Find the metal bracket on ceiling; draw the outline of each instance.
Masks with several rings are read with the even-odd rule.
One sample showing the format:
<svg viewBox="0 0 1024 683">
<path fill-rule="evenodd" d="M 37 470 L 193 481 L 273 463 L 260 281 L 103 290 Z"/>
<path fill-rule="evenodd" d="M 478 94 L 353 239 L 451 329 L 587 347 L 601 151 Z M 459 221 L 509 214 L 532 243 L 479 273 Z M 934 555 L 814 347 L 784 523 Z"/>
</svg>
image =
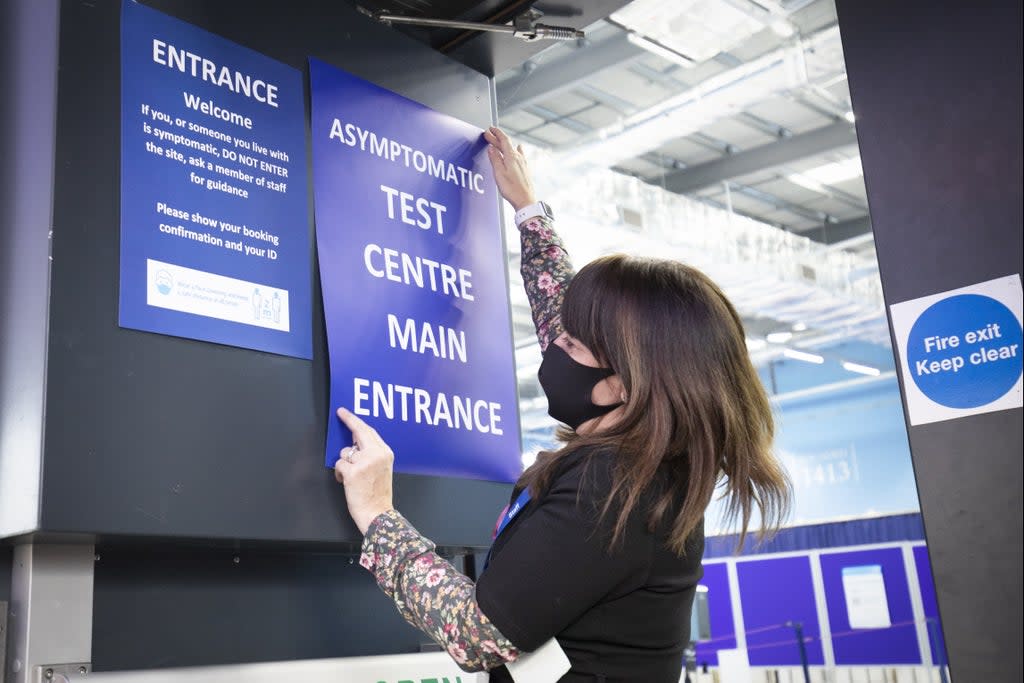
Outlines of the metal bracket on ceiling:
<svg viewBox="0 0 1024 683">
<path fill-rule="evenodd" d="M 537 22 L 542 13 L 532 9 L 515 16 L 511 24 L 489 24 L 485 23 L 403 16 L 379 11 L 373 11 L 358 5 L 357 9 L 362 13 L 388 25 L 401 24 L 419 26 L 493 32 L 510 34 L 527 42 L 543 39 L 560 40 L 577 40 L 585 37 L 584 31 L 570 27 L 545 25 Z"/>
</svg>

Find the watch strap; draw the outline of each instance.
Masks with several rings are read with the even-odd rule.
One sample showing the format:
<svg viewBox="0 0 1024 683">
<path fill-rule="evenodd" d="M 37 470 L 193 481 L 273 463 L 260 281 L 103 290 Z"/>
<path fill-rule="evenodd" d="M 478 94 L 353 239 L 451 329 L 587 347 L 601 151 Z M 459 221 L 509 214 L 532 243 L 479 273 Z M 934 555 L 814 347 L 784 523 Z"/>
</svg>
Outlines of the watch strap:
<svg viewBox="0 0 1024 683">
<path fill-rule="evenodd" d="M 522 224 L 526 220 L 539 216 L 545 217 L 549 219 L 553 219 L 553 213 L 548 205 L 544 201 L 539 201 L 524 207 L 515 213 L 515 222 L 517 226 Z"/>
</svg>

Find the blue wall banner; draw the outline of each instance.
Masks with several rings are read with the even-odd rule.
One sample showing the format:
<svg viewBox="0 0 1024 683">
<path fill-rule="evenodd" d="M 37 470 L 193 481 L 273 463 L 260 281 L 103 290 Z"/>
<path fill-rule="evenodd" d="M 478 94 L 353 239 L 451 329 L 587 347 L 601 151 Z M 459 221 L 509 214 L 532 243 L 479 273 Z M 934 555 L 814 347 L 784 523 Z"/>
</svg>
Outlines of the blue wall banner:
<svg viewBox="0 0 1024 683">
<path fill-rule="evenodd" d="M 798 666 L 801 662 L 795 631 L 788 623 L 797 622 L 802 624 L 809 664 L 818 666 L 824 663 L 810 561 L 806 555 L 737 562 L 737 574 L 749 660 L 752 666 Z"/>
<path fill-rule="evenodd" d="M 1024 308 L 1020 275 L 1013 275 L 892 305 L 890 311 L 903 376 L 909 421 L 913 426 L 987 412 L 1023 407 L 1024 403 L 1022 392 L 1022 312 Z"/>
<path fill-rule="evenodd" d="M 707 597 L 711 639 L 706 641 L 696 643 L 696 647 L 698 667 L 706 663 L 711 666 L 718 666 L 718 650 L 736 648 L 737 644 L 732 599 L 729 586 L 728 567 L 725 562 L 704 562 L 704 575 L 699 584 L 707 589 Z M 696 637 L 691 632 L 691 638 Z"/>
<path fill-rule="evenodd" d="M 121 38 L 122 74 L 121 259 L 119 323 L 124 327 L 311 359 L 311 260 L 306 178 L 304 97 L 301 71 L 134 2 L 123 3 Z"/>
<path fill-rule="evenodd" d="M 506 265 L 497 194 L 481 130 L 312 58 L 310 68 L 316 232 L 330 358 L 331 404 L 325 463 L 332 468 L 350 435 L 333 415 L 334 407 L 345 406 L 371 423 L 395 451 L 395 470 L 408 473 L 513 481 L 522 470 Z"/>
<path fill-rule="evenodd" d="M 918 664 L 922 662 L 902 549 L 896 547 L 821 554 L 820 560 L 835 661 L 839 665 Z"/>
</svg>

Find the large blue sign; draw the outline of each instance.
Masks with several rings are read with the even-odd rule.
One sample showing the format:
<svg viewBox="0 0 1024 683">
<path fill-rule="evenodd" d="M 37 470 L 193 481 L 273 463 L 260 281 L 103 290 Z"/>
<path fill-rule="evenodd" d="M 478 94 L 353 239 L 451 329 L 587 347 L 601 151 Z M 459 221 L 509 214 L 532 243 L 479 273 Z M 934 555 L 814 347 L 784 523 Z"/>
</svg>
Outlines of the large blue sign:
<svg viewBox="0 0 1024 683">
<path fill-rule="evenodd" d="M 310 67 L 316 229 L 331 369 L 330 413 L 325 464 L 332 467 L 350 436 L 333 414 L 333 407 L 345 406 L 371 423 L 394 449 L 398 472 L 513 481 L 521 471 L 515 372 L 498 198 L 481 130 L 311 58 Z"/>
<path fill-rule="evenodd" d="M 306 177 L 302 72 L 137 3 L 125 0 L 122 13 L 122 146 L 120 326 L 311 359 L 311 260 Z"/>
</svg>

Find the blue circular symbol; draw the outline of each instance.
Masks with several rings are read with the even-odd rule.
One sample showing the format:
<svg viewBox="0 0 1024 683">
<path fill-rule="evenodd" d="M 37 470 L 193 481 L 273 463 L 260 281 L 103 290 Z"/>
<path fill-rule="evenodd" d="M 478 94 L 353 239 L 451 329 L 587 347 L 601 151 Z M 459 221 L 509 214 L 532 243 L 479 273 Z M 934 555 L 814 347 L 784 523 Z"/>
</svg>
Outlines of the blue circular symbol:
<svg viewBox="0 0 1024 683">
<path fill-rule="evenodd" d="M 989 297 L 975 294 L 965 294 L 938 301 L 920 315 L 910 331 L 906 355 L 910 373 L 917 387 L 932 401 L 951 408 L 972 408 L 982 406 L 1001 398 L 1015 385 L 1022 372 L 1022 327 L 1015 315 L 1002 303 Z"/>
</svg>

